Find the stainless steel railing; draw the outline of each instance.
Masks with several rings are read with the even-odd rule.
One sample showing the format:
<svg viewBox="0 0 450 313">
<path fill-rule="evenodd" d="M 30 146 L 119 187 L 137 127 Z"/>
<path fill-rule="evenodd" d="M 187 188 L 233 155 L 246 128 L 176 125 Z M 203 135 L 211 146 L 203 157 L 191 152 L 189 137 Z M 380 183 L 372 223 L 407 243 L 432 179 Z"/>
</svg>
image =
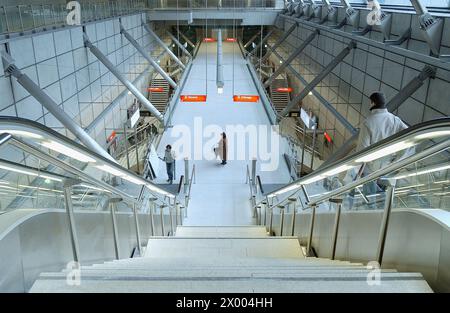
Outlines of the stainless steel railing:
<svg viewBox="0 0 450 313">
<path fill-rule="evenodd" d="M 382 263 L 387 231 L 393 204 L 397 183 L 402 176 L 389 177 L 403 169 L 412 175 L 427 174 L 431 167 L 417 168 L 418 161 L 424 163 L 438 156 L 447 161 L 437 165 L 444 171 L 449 170 L 448 159 L 448 151 L 450 147 L 450 119 L 446 118 L 420 124 L 384 140 L 362 151 L 330 165 L 294 182 L 267 194 L 265 200 L 259 203 L 265 206 L 264 215 L 270 214 L 268 228 L 271 233 L 273 228 L 272 222 L 275 208 L 280 209 L 280 227 L 279 234 L 283 235 L 284 211 L 284 205 L 288 202 L 306 202 L 303 211 L 309 211 L 311 215 L 307 235 L 307 250 L 310 255 L 312 248 L 312 244 L 317 209 L 321 203 L 332 203 L 336 205 L 334 224 L 331 241 L 331 259 L 335 258 L 342 207 L 343 197 L 352 190 L 356 190 L 361 186 L 374 181 L 382 181 L 386 188 L 382 221 L 380 228 L 376 255 L 378 263 Z M 424 143 L 426 147 L 422 150 L 407 154 L 371 173 L 361 177 L 359 171 L 354 180 L 342 186 L 328 192 L 319 193 L 312 200 L 307 192 L 305 187 L 315 181 L 319 181 L 327 176 L 327 173 L 337 174 L 342 169 L 348 169 L 348 164 L 358 164 L 358 160 L 364 160 L 370 155 L 372 159 L 378 155 L 382 157 L 390 153 L 385 151 L 393 150 L 401 144 L 407 142 L 409 148 Z M 295 220 L 296 212 L 294 208 L 291 227 L 291 234 L 295 234 Z M 287 196 L 280 200 L 277 197 L 283 194 Z M 367 203 L 367 199 L 363 195 L 362 199 Z M 271 203 L 268 199 L 278 199 Z M 366 161 L 362 164 L 370 164 L 371 161 Z M 436 136 L 440 141 L 433 140 Z M 434 159 L 433 163 L 439 162 Z M 409 169 L 412 165 L 414 169 Z"/>
</svg>

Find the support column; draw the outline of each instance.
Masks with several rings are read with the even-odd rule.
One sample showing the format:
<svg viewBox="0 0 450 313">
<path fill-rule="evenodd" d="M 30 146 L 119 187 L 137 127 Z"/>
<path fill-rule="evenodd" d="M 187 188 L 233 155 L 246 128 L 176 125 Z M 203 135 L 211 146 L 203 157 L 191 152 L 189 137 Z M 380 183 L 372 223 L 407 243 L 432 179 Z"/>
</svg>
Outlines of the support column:
<svg viewBox="0 0 450 313">
<path fill-rule="evenodd" d="M 183 69 L 185 69 L 185 66 L 175 55 L 165 44 L 151 29 L 146 23 L 142 22 L 142 25 L 146 31 L 152 35 L 155 39 L 167 52 L 174 61 Z"/>
<path fill-rule="evenodd" d="M 298 24 L 296 23 L 294 23 L 278 40 L 274 45 L 273 44 L 272 50 L 275 50 L 282 44 L 293 31 L 297 28 Z M 268 49 L 265 55 L 262 57 L 261 62 L 262 63 L 263 63 L 269 58 L 271 51 L 270 49 Z"/>
<path fill-rule="evenodd" d="M 121 26 L 121 32 L 125 37 L 136 49 L 155 69 L 174 89 L 178 86 L 177 85 L 167 73 L 162 69 L 158 63 L 154 61 L 152 57 L 148 54 L 142 46 L 140 46 L 138 42 L 124 29 L 122 25 Z"/>
<path fill-rule="evenodd" d="M 192 58 L 192 56 L 186 48 L 178 41 L 176 37 L 172 35 L 168 30 L 167 33 L 172 40 L 189 58 Z"/>
<path fill-rule="evenodd" d="M 4 52 L 2 52 L 2 57 L 5 70 L 5 73 L 8 73 L 17 79 L 17 82 L 45 108 L 65 127 L 79 139 L 83 144 L 94 152 L 114 162 L 116 161 L 81 127 L 57 104 L 32 80 L 27 75 L 22 73 L 16 66 L 11 56 Z"/>
<path fill-rule="evenodd" d="M 216 80 L 217 92 L 220 94 L 224 93 L 223 92 L 224 85 L 223 68 L 223 64 L 222 41 L 222 32 L 220 28 L 217 32 L 217 61 Z"/>
<path fill-rule="evenodd" d="M 85 44 L 101 63 L 106 66 L 115 77 L 125 85 L 130 92 L 155 116 L 160 122 L 164 123 L 164 119 L 163 116 L 151 103 L 129 80 L 125 78 L 100 50 L 92 44 L 86 34 L 84 34 L 84 40 Z"/>
<path fill-rule="evenodd" d="M 294 59 L 310 44 L 319 33 L 319 29 L 318 31 L 317 29 L 311 33 L 305 41 L 292 53 L 289 57 L 272 75 L 264 84 L 264 87 L 267 88 L 273 81 L 275 79 L 279 76 Z"/>
<path fill-rule="evenodd" d="M 280 114 L 282 116 L 287 116 L 290 110 L 294 107 L 308 95 L 310 91 L 312 91 L 331 71 L 350 53 L 352 49 L 356 48 L 356 43 L 353 41 L 343 50 L 323 69 L 321 73 L 317 76 L 304 88 L 302 92 L 289 102 L 287 106 Z"/>
<path fill-rule="evenodd" d="M 396 110 L 413 94 L 421 87 L 428 78 L 435 78 L 436 73 L 436 69 L 429 66 L 425 66 L 425 67 L 422 71 L 418 76 L 414 78 L 391 99 L 387 105 L 388 110 L 392 112 Z"/>
</svg>

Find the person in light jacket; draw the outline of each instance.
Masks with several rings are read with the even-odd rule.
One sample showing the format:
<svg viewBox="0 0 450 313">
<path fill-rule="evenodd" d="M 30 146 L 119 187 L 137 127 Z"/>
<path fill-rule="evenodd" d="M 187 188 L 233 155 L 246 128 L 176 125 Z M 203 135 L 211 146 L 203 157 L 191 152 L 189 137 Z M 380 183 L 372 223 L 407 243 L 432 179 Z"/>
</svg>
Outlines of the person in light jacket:
<svg viewBox="0 0 450 313">
<path fill-rule="evenodd" d="M 375 92 L 370 97 L 371 102 L 370 113 L 366 120 L 361 124 L 357 148 L 357 152 L 358 152 L 368 147 L 405 129 L 409 127 L 399 118 L 387 110 L 386 101 L 384 94 L 379 92 Z M 362 176 L 366 176 L 370 173 L 378 170 L 384 167 L 393 161 L 393 156 L 390 155 L 367 163 L 363 171 Z M 375 181 L 363 185 L 364 194 L 369 195 L 374 194 L 381 189 Z"/>
<path fill-rule="evenodd" d="M 171 144 L 166 146 L 165 154 L 163 160 L 166 164 L 166 168 L 168 177 L 167 183 L 172 184 L 173 180 L 174 172 L 175 154 L 172 150 Z"/>
<path fill-rule="evenodd" d="M 228 147 L 227 138 L 225 133 L 221 133 L 221 138 L 218 144 L 217 153 L 220 157 L 222 161 L 221 165 L 222 164 L 223 165 L 227 164 L 227 155 Z"/>
</svg>

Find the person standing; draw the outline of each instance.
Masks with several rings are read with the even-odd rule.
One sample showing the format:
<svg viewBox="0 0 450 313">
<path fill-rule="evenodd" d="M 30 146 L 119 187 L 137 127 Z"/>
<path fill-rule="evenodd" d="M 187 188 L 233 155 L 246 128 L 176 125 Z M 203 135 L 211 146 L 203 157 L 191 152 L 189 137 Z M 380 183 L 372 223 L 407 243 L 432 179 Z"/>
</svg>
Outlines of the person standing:
<svg viewBox="0 0 450 313">
<path fill-rule="evenodd" d="M 175 153 L 172 150 L 171 144 L 166 146 L 165 154 L 163 160 L 166 164 L 166 167 L 168 178 L 167 182 L 172 185 L 174 173 Z"/>
<path fill-rule="evenodd" d="M 370 114 L 362 124 L 360 128 L 360 132 L 356 151 L 358 152 L 409 127 L 398 117 L 388 111 L 385 96 L 382 92 L 375 92 L 370 97 Z M 371 173 L 380 169 L 392 161 L 385 158 L 366 163 L 361 176 L 366 176 Z M 374 181 L 368 183 L 363 186 L 363 190 L 366 195 L 371 195 L 383 190 L 383 186 Z"/>
<path fill-rule="evenodd" d="M 221 135 L 221 138 L 218 145 L 218 154 L 222 160 L 222 163 L 220 164 L 224 165 L 227 164 L 227 152 L 228 148 L 227 139 L 225 132 L 224 131 Z"/>
</svg>

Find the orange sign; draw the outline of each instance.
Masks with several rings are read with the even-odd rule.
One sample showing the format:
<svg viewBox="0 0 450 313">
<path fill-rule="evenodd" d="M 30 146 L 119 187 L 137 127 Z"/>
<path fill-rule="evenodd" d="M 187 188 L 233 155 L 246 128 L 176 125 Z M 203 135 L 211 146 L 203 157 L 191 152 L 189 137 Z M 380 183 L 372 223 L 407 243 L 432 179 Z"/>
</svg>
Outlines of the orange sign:
<svg viewBox="0 0 450 313">
<path fill-rule="evenodd" d="M 277 88 L 276 91 L 279 92 L 292 92 L 292 88 L 288 87 L 283 87 L 281 88 Z"/>
<path fill-rule="evenodd" d="M 206 102 L 207 96 L 205 95 L 181 95 L 180 98 L 182 102 Z"/>
<path fill-rule="evenodd" d="M 255 102 L 259 101 L 259 96 L 255 95 L 234 95 L 233 98 L 234 102 Z"/>
<path fill-rule="evenodd" d="M 107 142 L 111 142 L 116 136 L 116 132 L 114 131 L 112 131 L 112 132 L 107 139 Z"/>
<path fill-rule="evenodd" d="M 325 139 L 330 143 L 332 142 L 332 139 L 330 135 L 326 132 L 324 134 Z"/>
<path fill-rule="evenodd" d="M 226 41 L 229 42 L 236 42 L 236 38 L 226 38 Z"/>
<path fill-rule="evenodd" d="M 151 87 L 147 89 L 151 92 L 162 92 L 165 90 L 161 87 Z"/>
<path fill-rule="evenodd" d="M 216 40 L 217 39 L 207 37 L 206 39 L 205 37 L 203 41 L 206 42 L 215 42 Z"/>
</svg>

